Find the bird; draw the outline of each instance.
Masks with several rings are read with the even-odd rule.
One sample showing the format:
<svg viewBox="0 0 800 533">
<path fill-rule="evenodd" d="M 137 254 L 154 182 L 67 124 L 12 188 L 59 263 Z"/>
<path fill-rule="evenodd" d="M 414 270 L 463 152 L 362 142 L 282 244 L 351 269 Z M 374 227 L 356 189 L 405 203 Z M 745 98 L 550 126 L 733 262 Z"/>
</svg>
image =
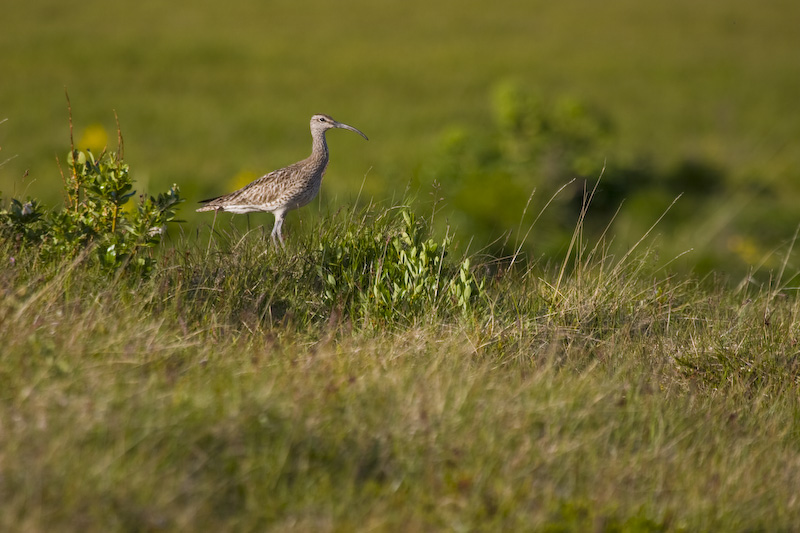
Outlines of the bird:
<svg viewBox="0 0 800 533">
<path fill-rule="evenodd" d="M 240 214 L 255 212 L 271 212 L 275 218 L 271 236 L 274 246 L 285 246 L 281 228 L 285 217 L 290 210 L 305 206 L 318 194 L 325 171 L 329 161 L 329 152 L 325 135 L 327 130 L 335 128 L 350 130 L 369 140 L 364 133 L 352 126 L 337 121 L 327 114 L 316 114 L 311 117 L 310 128 L 312 139 L 312 151 L 309 157 L 286 167 L 271 172 L 253 181 L 240 189 L 225 195 L 200 201 L 205 205 L 197 209 L 196 212 L 213 211 L 222 211 Z"/>
</svg>

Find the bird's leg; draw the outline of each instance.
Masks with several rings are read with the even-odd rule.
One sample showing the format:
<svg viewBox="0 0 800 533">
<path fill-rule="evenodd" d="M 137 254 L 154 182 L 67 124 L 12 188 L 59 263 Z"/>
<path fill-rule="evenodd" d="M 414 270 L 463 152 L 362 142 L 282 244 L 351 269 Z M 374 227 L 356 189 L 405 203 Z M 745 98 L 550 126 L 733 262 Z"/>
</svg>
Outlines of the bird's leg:
<svg viewBox="0 0 800 533">
<path fill-rule="evenodd" d="M 284 212 L 275 212 L 275 221 L 271 235 L 272 240 L 275 246 L 285 247 L 284 239 L 283 239 L 281 230 L 283 222 L 284 216 Z"/>
</svg>

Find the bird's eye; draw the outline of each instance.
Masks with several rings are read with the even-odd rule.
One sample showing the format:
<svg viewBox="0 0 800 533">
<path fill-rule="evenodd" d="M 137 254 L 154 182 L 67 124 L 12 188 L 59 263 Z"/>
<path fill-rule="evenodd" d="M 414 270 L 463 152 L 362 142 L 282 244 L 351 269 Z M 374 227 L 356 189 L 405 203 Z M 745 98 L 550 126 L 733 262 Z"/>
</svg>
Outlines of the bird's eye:
<svg viewBox="0 0 800 533">
<path fill-rule="evenodd" d="M 318 120 L 321 122 L 325 122 L 327 120 L 323 117 L 320 117 Z"/>
</svg>

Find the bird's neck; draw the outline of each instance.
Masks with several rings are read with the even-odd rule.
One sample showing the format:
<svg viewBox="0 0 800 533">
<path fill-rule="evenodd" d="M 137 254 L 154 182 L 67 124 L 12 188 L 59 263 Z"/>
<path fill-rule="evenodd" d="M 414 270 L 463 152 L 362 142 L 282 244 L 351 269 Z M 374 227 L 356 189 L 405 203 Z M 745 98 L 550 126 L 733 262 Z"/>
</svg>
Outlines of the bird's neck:
<svg viewBox="0 0 800 533">
<path fill-rule="evenodd" d="M 320 162 L 323 166 L 327 164 L 329 156 L 328 148 L 326 140 L 325 131 L 313 136 L 311 159 Z"/>
</svg>

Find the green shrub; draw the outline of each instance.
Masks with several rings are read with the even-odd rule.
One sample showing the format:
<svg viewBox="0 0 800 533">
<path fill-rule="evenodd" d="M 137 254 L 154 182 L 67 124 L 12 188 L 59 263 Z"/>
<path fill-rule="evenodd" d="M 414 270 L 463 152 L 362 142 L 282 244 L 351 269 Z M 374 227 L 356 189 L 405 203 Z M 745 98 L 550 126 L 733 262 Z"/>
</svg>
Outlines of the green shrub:
<svg viewBox="0 0 800 533">
<path fill-rule="evenodd" d="M 451 311 L 459 308 L 466 313 L 483 288 L 483 282 L 478 282 L 471 271 L 468 257 L 456 265 L 444 260 L 453 239 L 447 235 L 439 242 L 430 237 L 425 228 L 405 206 L 399 210 L 400 216 L 390 217 L 377 224 L 366 224 L 348 227 L 342 235 L 320 240 L 319 247 L 322 256 L 316 269 L 323 286 L 323 302 L 330 307 L 339 306 L 354 319 L 366 318 L 380 322 L 410 321 L 433 309 Z"/>
<path fill-rule="evenodd" d="M 480 244 L 486 243 L 491 254 L 498 256 L 511 255 L 518 251 L 561 259 L 571 238 L 574 222 L 583 209 L 589 183 L 601 182 L 592 193 L 591 222 L 586 228 L 595 238 L 608 228 L 622 246 L 630 244 L 653 223 L 654 216 L 670 208 L 663 225 L 671 234 L 674 248 L 667 255 L 680 253 L 697 242 L 697 227 L 709 221 L 709 205 L 720 205 L 720 198 L 731 194 L 729 171 L 710 160 L 691 155 L 669 167 L 658 168 L 647 153 L 627 154 L 621 144 L 613 117 L 587 99 L 566 95 L 549 97 L 512 82 L 502 82 L 495 87 L 489 99 L 492 123 L 489 127 L 450 125 L 442 131 L 438 147 L 424 170 L 426 180 L 436 183 L 437 194 L 445 198 L 450 209 L 449 222 Z M 714 243 L 702 251 L 717 261 L 731 254 L 725 239 L 714 239 Z M 750 235 L 754 224 L 744 224 L 734 221 L 720 230 L 738 235 Z M 670 207 L 671 202 L 679 195 L 682 200 Z M 529 231 L 535 221 L 537 232 Z M 748 257 L 750 265 L 758 261 Z M 729 268 L 730 257 L 724 263 Z"/>
<path fill-rule="evenodd" d="M 127 210 L 127 203 L 135 193 L 129 167 L 122 157 L 121 135 L 119 151 L 115 153 L 104 150 L 99 156 L 72 148 L 66 158 L 68 175 L 62 173 L 66 196 L 64 209 L 47 210 L 35 198 L 23 202 L 13 197 L 7 207 L 0 208 L 0 237 L 14 241 L 16 248 L 27 248 L 45 261 L 72 258 L 86 250 L 93 250 L 91 256 L 106 270 L 115 270 L 121 267 L 130 268 L 145 274 L 152 270 L 156 260 L 146 251 L 158 244 L 167 224 L 175 219 L 175 207 L 182 201 L 176 184 L 168 191 L 155 196 L 141 195 L 136 210 Z"/>
</svg>

